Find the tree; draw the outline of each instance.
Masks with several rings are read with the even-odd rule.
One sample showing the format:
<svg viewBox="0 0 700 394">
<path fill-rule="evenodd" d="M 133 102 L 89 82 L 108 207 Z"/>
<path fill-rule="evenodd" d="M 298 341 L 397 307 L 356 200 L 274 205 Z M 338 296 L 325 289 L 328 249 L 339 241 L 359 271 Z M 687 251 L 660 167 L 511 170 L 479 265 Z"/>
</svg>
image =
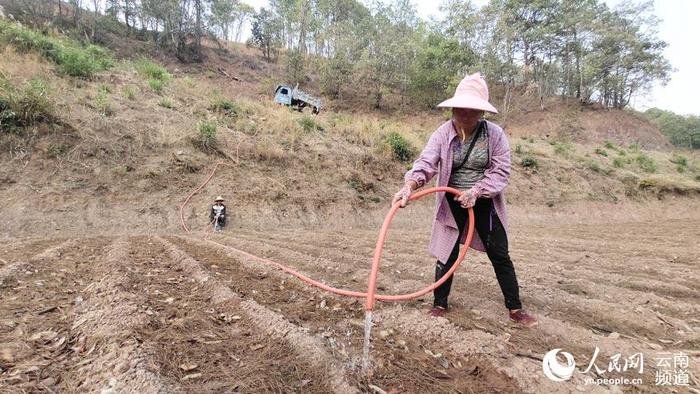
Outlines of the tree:
<svg viewBox="0 0 700 394">
<path fill-rule="evenodd" d="M 281 43 L 281 36 L 280 32 L 281 24 L 277 16 L 265 8 L 261 8 L 260 12 L 253 16 L 252 29 L 252 34 L 249 43 L 260 49 L 265 59 L 270 60 L 276 59 Z"/>
<path fill-rule="evenodd" d="M 213 0 L 211 4 L 211 23 L 218 29 L 221 34 L 220 38 L 228 40 L 229 38 L 229 31 L 232 24 L 233 24 L 236 17 L 235 12 L 239 2 L 232 0 Z"/>
<path fill-rule="evenodd" d="M 235 41 L 239 43 L 241 36 L 243 27 L 246 21 L 247 21 L 256 13 L 253 7 L 247 4 L 243 3 L 238 3 L 234 9 L 233 29 L 235 32 Z"/>
<path fill-rule="evenodd" d="M 432 108 L 443 98 L 453 93 L 456 83 L 463 78 L 467 71 L 475 65 L 477 58 L 476 54 L 466 45 L 467 39 L 462 43 L 455 38 L 449 38 L 437 31 L 430 31 L 424 34 L 419 34 L 420 43 L 410 71 L 410 83 L 408 91 L 408 95 L 412 103 L 428 108 Z"/>
<path fill-rule="evenodd" d="M 654 81 L 661 81 L 663 85 L 668 82 L 671 66 L 662 54 L 667 44 L 656 37 L 656 27 L 659 21 L 650 13 L 653 5 L 650 1 L 636 5 L 623 3 L 617 10 L 604 12 L 591 55 L 594 71 L 599 77 L 598 87 L 599 99 L 604 106 L 614 108 L 624 108 L 635 94 L 642 93 L 649 89 Z"/>
<path fill-rule="evenodd" d="M 655 123 L 663 134 L 668 137 L 671 143 L 675 146 L 683 148 L 700 149 L 700 117 L 696 116 L 684 116 L 668 111 L 663 110 L 656 108 L 652 108 L 645 111 L 644 115 Z"/>
</svg>

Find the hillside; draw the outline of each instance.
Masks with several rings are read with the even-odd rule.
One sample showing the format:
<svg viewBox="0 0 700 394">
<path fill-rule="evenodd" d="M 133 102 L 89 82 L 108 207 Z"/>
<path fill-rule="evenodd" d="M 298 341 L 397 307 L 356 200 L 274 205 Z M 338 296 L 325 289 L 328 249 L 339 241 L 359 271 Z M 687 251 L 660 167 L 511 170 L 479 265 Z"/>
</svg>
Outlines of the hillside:
<svg viewBox="0 0 700 394">
<path fill-rule="evenodd" d="M 260 216 L 276 222 L 322 223 L 327 216 L 382 210 L 400 182 L 407 163 L 395 159 L 385 137 L 394 132 L 406 138 L 414 156 L 443 117 L 440 112 L 403 115 L 409 108 L 373 113 L 360 105 L 341 111 L 338 103 L 330 100 L 318 118 L 271 104 L 271 87 L 283 80 L 281 67 L 263 61 L 247 48 L 233 45 L 221 57 L 214 48 L 207 51 L 208 61 L 202 65 L 180 65 L 171 60 L 165 62 L 170 76 L 162 86 L 154 86 L 146 68 L 159 68 L 135 54 L 88 80 L 64 76 L 35 53 L 18 54 L 12 46 L 5 47 L 0 66 L 6 79 L 19 88 L 31 80 L 44 80 L 57 119 L 51 127 L 39 126 L 22 133 L 2 133 L 2 171 L 3 225 L 13 234 L 32 232 L 114 230 L 125 228 L 177 228 L 175 209 L 187 191 L 199 183 L 213 164 L 221 159 L 231 165 L 223 168 L 190 212 L 193 221 L 203 224 L 208 195 L 226 194 L 235 206 L 234 219 L 236 223 L 255 223 Z M 684 169 L 673 163 L 677 155 L 652 125 L 631 113 L 583 108 L 570 104 L 551 102 L 544 111 L 529 108 L 511 114 L 505 125 L 511 139 L 514 168 L 508 199 L 513 204 L 557 205 L 577 201 L 637 201 L 669 194 L 697 193 L 697 159 L 692 152 L 682 153 Z M 215 150 L 198 144 L 202 122 L 215 126 Z M 39 199 L 42 210 L 27 209 Z M 221 69 L 240 80 L 232 80 L 216 70 Z M 663 150 L 640 150 L 651 145 Z M 652 168 L 642 168 L 649 157 Z"/>
</svg>

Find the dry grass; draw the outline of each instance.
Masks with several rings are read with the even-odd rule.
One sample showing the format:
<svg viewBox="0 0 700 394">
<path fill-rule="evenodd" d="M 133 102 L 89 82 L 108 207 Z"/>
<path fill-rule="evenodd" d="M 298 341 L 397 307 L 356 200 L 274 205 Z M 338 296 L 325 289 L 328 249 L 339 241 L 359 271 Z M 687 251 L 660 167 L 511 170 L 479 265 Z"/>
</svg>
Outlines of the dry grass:
<svg viewBox="0 0 700 394">
<path fill-rule="evenodd" d="M 171 188 L 187 188 L 201 181 L 201 173 L 222 158 L 238 166 L 220 172 L 221 184 L 236 190 L 237 204 L 248 209 L 245 214 L 255 215 L 263 211 L 259 206 L 261 198 L 283 207 L 297 207 L 303 216 L 312 211 L 315 218 L 340 209 L 381 209 L 401 182 L 408 165 L 395 160 L 385 141 L 390 132 L 399 134 L 419 153 L 433 131 L 442 121 L 442 116 L 413 114 L 402 116 L 379 113 L 350 113 L 323 111 L 317 116 L 302 114 L 272 103 L 272 94 L 253 98 L 244 84 L 231 81 L 217 74 L 208 75 L 190 70 L 185 72 L 168 67 L 173 76 L 166 89 L 167 96 L 152 91 L 130 62 L 120 61 L 108 72 L 99 73 L 90 81 L 67 79 L 52 71 L 35 55 L 18 55 L 8 49 L 0 60 L 10 79 L 17 83 L 38 75 L 47 78 L 56 98 L 56 111 L 63 122 L 72 126 L 71 139 L 37 137 L 30 145 L 5 138 L 0 145 L 13 152 L 8 158 L 23 158 L 19 165 L 26 163 L 36 142 L 41 148 L 47 166 L 56 166 L 66 174 L 60 190 L 86 191 L 105 188 L 96 180 L 83 180 L 84 174 L 116 174 L 111 184 L 137 182 L 138 187 L 127 196 L 115 188 L 112 193 L 119 198 L 147 201 L 153 193 L 173 203 L 180 197 Z M 687 189 L 698 182 L 700 157 L 695 152 L 679 152 L 688 159 L 683 172 L 678 171 L 673 151 L 642 151 L 656 162 L 657 170 L 652 174 L 643 172 L 633 158 L 638 153 L 627 146 L 611 148 L 602 143 L 588 144 L 530 136 L 511 137 L 513 171 L 507 195 L 510 203 L 551 205 L 575 201 L 616 201 L 642 198 L 649 193 L 639 189 L 640 181 L 652 176 L 666 179 L 663 193 L 675 192 L 685 194 Z M 217 126 L 217 151 L 200 151 L 191 143 L 198 133 L 198 124 L 205 121 Z M 235 106 L 235 111 L 221 111 L 211 104 L 216 99 L 225 100 Z M 634 161 L 621 168 L 613 166 L 619 150 Z M 527 155 L 537 159 L 538 169 L 522 168 L 522 159 Z M 282 197 L 268 188 L 270 183 L 291 187 Z M 34 183 L 53 182 L 37 166 Z M 102 101 L 109 104 L 109 117 L 94 104 L 99 93 Z M 188 157 L 188 165 L 179 165 L 175 157 Z M 596 155 L 596 149 L 604 149 L 608 156 Z M 173 108 L 162 106 L 166 96 Z M 155 168 L 159 176 L 148 176 Z"/>
</svg>

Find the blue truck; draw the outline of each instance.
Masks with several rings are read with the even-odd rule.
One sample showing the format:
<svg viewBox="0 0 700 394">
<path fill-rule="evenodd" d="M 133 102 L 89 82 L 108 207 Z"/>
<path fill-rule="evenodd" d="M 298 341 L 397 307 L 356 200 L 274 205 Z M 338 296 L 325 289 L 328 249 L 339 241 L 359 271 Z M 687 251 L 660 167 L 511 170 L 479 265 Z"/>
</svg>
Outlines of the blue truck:
<svg viewBox="0 0 700 394">
<path fill-rule="evenodd" d="M 277 85 L 274 98 L 275 102 L 291 107 L 301 112 L 307 106 L 312 108 L 312 114 L 319 114 L 321 107 L 321 100 L 307 93 L 302 90 L 298 89 L 298 85 L 292 88 L 290 85 Z"/>
</svg>

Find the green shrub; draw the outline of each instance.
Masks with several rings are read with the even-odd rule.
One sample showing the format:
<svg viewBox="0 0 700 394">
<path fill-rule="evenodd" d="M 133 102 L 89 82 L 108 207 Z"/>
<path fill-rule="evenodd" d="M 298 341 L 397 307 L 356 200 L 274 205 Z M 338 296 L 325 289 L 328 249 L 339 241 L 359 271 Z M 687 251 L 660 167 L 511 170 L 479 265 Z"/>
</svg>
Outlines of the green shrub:
<svg viewBox="0 0 700 394">
<path fill-rule="evenodd" d="M 534 156 L 530 155 L 526 155 L 521 161 L 521 165 L 526 168 L 528 168 L 537 169 L 539 165 L 537 160 Z"/>
<path fill-rule="evenodd" d="M 52 121 L 54 118 L 54 108 L 53 103 L 48 94 L 48 87 L 42 80 L 36 79 L 32 79 L 19 88 L 14 87 L 9 81 L 0 78 L 0 130 L 11 132 L 18 132 L 37 123 L 44 121 Z"/>
<path fill-rule="evenodd" d="M 165 108 L 172 109 L 174 106 L 173 101 L 166 97 L 162 97 L 158 104 L 158 105 L 163 107 Z"/>
<path fill-rule="evenodd" d="M 113 60 L 107 50 L 94 45 L 83 47 L 79 43 L 41 34 L 32 30 L 8 22 L 0 21 L 0 44 L 10 44 L 20 53 L 34 52 L 59 66 L 60 71 L 71 76 L 88 78 L 98 71 L 105 70 L 113 66 Z"/>
<path fill-rule="evenodd" d="M 607 157 L 608 155 L 607 151 L 601 148 L 596 148 L 595 151 L 595 153 L 602 156 Z"/>
<path fill-rule="evenodd" d="M 323 131 L 323 127 L 316 122 L 312 117 L 308 116 L 304 116 L 300 118 L 299 117 L 298 122 L 304 131 L 308 133 L 308 132 L 319 131 Z"/>
<path fill-rule="evenodd" d="M 101 68 L 98 62 L 84 50 L 76 48 L 65 48 L 61 53 L 59 66 L 61 71 L 71 76 L 88 78 L 101 69 Z"/>
<path fill-rule="evenodd" d="M 108 70 L 114 66 L 114 60 L 106 49 L 93 44 L 86 46 L 85 51 L 97 64 L 100 70 Z"/>
<path fill-rule="evenodd" d="M 614 150 L 616 149 L 615 145 L 610 141 L 608 140 L 604 140 L 603 144 L 605 148 L 609 149 Z"/>
<path fill-rule="evenodd" d="M 640 145 L 638 143 L 634 143 L 630 145 L 629 145 L 628 149 L 633 152 L 639 152 L 641 149 Z"/>
<path fill-rule="evenodd" d="M 522 154 L 522 146 L 520 144 L 516 144 L 515 151 L 513 151 L 517 154 Z"/>
<path fill-rule="evenodd" d="M 202 148 L 209 150 L 216 149 L 217 145 L 217 140 L 216 135 L 217 129 L 216 124 L 208 121 L 204 121 L 199 123 L 198 128 L 198 136 L 196 140 L 197 145 Z"/>
<path fill-rule="evenodd" d="M 642 170 L 648 173 L 652 173 L 656 172 L 657 167 L 655 161 L 650 157 L 644 153 L 640 153 L 635 159 L 638 164 Z"/>
<path fill-rule="evenodd" d="M 624 168 L 626 161 L 624 158 L 620 157 L 615 157 L 613 160 L 613 166 L 616 168 Z"/>
<path fill-rule="evenodd" d="M 164 81 L 156 79 L 149 79 L 148 82 L 149 87 L 155 92 L 159 94 L 162 93 L 163 90 L 166 84 Z"/>
<path fill-rule="evenodd" d="M 99 91 L 95 99 L 95 107 L 98 111 L 100 113 L 105 116 L 110 116 L 114 114 L 114 109 L 108 96 L 106 92 L 102 91 Z"/>
<path fill-rule="evenodd" d="M 134 62 L 134 67 L 139 74 L 143 77 L 147 79 L 156 80 L 167 82 L 172 78 L 172 75 L 163 67 L 145 58 L 140 58 Z"/>
<path fill-rule="evenodd" d="M 679 173 L 685 173 L 687 169 L 687 167 L 679 164 L 676 167 L 676 171 Z"/>
<path fill-rule="evenodd" d="M 232 101 L 225 98 L 221 98 L 219 97 L 214 100 L 211 104 L 209 108 L 213 111 L 217 112 L 222 113 L 228 116 L 237 116 L 240 112 L 240 108 Z"/>
<path fill-rule="evenodd" d="M 384 143 L 388 145 L 392 153 L 393 157 L 401 162 L 407 162 L 411 160 L 416 153 L 415 149 L 411 145 L 405 138 L 404 136 L 397 132 L 394 131 L 387 134 L 384 138 Z"/>
<path fill-rule="evenodd" d="M 137 59 L 133 64 L 138 74 L 147 79 L 149 87 L 156 93 L 160 94 L 171 79 L 172 77 L 165 68 L 145 58 Z"/>
<path fill-rule="evenodd" d="M 670 160 L 671 162 L 680 166 L 686 167 L 688 164 L 688 160 L 686 157 L 682 155 L 678 155 L 674 154 L 674 155 Z"/>
</svg>

